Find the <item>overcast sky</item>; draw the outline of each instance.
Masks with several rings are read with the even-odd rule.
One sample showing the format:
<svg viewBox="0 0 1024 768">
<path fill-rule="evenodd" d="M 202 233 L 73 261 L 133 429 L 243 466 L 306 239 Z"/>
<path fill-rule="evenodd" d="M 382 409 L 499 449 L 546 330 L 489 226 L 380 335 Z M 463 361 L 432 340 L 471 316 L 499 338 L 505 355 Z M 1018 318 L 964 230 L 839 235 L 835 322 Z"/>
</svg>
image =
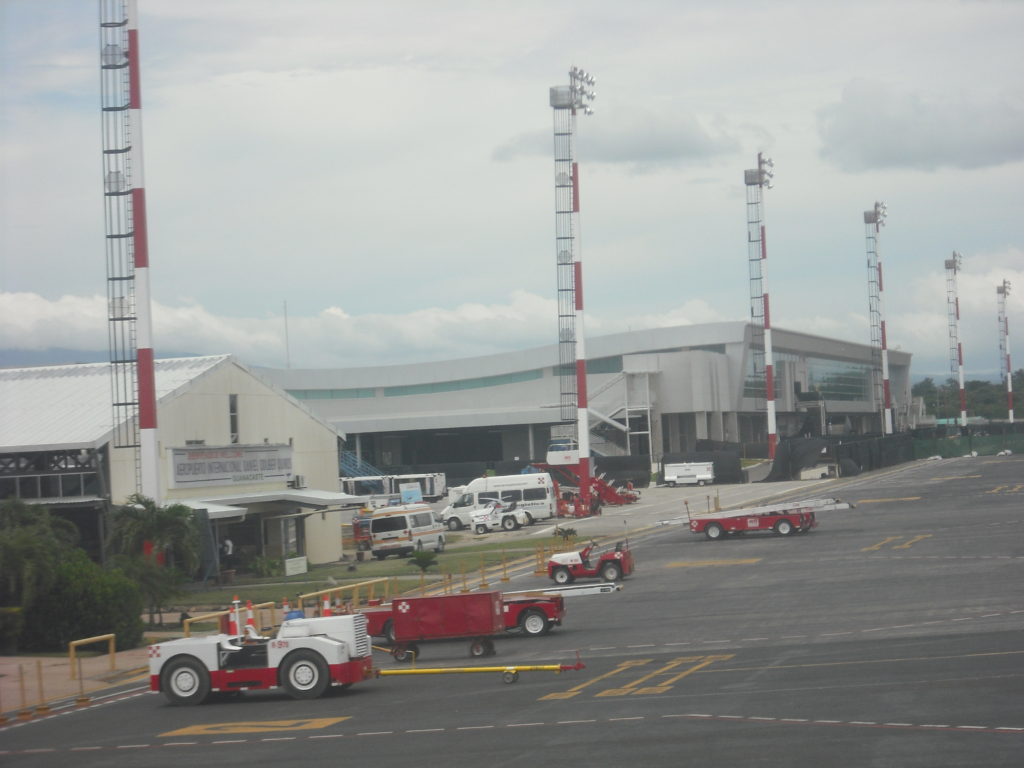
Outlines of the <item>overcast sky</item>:
<svg viewBox="0 0 1024 768">
<path fill-rule="evenodd" d="M 992 376 L 998 365 L 996 286 L 1010 279 L 1010 340 L 1024 338 L 1024 3 L 1016 0 L 835 2 L 478 0 L 139 0 L 145 163 L 156 352 L 233 353 L 252 365 L 329 367 L 439 360 L 553 344 L 557 338 L 551 86 L 567 84 L 571 64 L 597 77 L 595 115 L 579 118 L 577 153 L 581 174 L 581 236 L 588 336 L 676 324 L 748 318 L 745 171 L 762 151 L 776 162 L 775 188 L 764 192 L 773 326 L 870 343 L 863 212 L 884 200 L 890 215 L 880 237 L 889 346 L 914 353 L 914 375 L 949 375 L 945 259 L 962 252 L 959 294 L 967 375 Z M 0 0 L 0 349 L 105 349 L 106 326 L 97 3 L 93 0 Z M 1015 368 L 1024 363 L 1024 343 L 1016 342 Z"/>
</svg>

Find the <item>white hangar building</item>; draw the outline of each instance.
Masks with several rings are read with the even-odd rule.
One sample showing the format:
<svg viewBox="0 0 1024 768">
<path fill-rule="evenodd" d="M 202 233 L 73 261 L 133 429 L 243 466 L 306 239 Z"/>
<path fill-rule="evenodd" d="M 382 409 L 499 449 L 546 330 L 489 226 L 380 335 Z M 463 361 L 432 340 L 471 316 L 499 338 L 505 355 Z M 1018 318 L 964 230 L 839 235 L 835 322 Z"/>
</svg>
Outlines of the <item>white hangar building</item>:
<svg viewBox="0 0 1024 768">
<path fill-rule="evenodd" d="M 161 504 L 185 503 L 206 521 L 206 547 L 213 550 L 223 537 L 231 537 L 239 560 L 260 555 L 278 558 L 294 553 L 312 563 L 336 562 L 342 556 L 342 527 L 351 517 L 341 509 L 358 505 L 359 499 L 338 492 L 338 453 L 341 436 L 330 423 L 228 355 L 157 360 L 155 364 L 159 442 Z M 102 558 L 103 513 L 108 504 L 121 505 L 136 491 L 136 449 L 114 447 L 110 364 L 104 363 L 4 369 L 0 371 L 0 498 L 17 497 L 28 503 L 45 505 L 78 525 L 85 549 Z M 216 554 L 204 553 L 207 563 L 216 565 Z"/>
<path fill-rule="evenodd" d="M 440 362 L 330 370 L 258 369 L 262 375 L 299 400 L 348 437 L 345 449 L 378 468 L 460 462 L 543 459 L 553 430 L 560 424 L 560 372 L 557 344 L 528 350 Z M 767 443 L 763 375 L 755 375 L 755 359 L 760 351 L 752 324 L 745 322 L 726 322 L 635 331 L 587 339 L 591 450 L 600 455 L 648 455 L 655 464 L 663 454 L 693 451 L 700 439 L 739 444 L 752 456 Z M 772 329 L 778 435 L 880 433 L 881 390 L 879 353 L 873 347 L 799 332 Z M 911 354 L 889 350 L 889 369 L 898 427 L 906 429 L 909 416 Z"/>
</svg>

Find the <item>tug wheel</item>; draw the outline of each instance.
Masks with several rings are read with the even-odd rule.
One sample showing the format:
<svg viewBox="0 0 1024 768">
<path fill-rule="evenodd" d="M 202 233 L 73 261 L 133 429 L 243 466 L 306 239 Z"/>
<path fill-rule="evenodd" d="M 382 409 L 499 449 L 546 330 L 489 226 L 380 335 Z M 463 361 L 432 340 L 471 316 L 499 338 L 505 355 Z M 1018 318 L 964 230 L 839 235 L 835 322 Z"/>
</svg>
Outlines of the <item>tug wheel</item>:
<svg viewBox="0 0 1024 768">
<path fill-rule="evenodd" d="M 312 699 L 320 697 L 326 690 L 330 683 L 329 672 L 326 662 L 320 654 L 307 649 L 300 649 L 291 653 L 285 660 L 281 669 L 281 680 L 286 692 L 294 699 Z"/>
<path fill-rule="evenodd" d="M 180 659 L 174 659 L 166 665 L 161 675 L 161 688 L 172 705 L 197 705 L 203 703 L 210 693 L 210 683 L 209 674 L 204 665 L 194 658 L 188 657 Z"/>
</svg>

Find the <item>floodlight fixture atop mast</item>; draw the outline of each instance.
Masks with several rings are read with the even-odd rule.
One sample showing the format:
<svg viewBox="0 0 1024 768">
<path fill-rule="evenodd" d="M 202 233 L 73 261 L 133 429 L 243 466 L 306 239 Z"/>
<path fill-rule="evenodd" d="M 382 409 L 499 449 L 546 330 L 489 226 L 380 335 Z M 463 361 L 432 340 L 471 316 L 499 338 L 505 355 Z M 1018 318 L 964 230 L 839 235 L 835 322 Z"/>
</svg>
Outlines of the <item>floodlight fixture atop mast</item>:
<svg viewBox="0 0 1024 768">
<path fill-rule="evenodd" d="M 573 65 L 569 71 L 570 81 L 570 91 L 572 99 L 571 107 L 578 110 L 582 109 L 585 115 L 593 115 L 593 109 L 587 103 L 596 99 L 596 93 L 592 88 L 596 83 L 594 76 L 590 73 Z"/>
<path fill-rule="evenodd" d="M 865 224 L 874 224 L 879 227 L 884 226 L 887 215 L 887 208 L 885 202 L 875 202 L 873 209 L 865 212 L 864 217 Z"/>
</svg>

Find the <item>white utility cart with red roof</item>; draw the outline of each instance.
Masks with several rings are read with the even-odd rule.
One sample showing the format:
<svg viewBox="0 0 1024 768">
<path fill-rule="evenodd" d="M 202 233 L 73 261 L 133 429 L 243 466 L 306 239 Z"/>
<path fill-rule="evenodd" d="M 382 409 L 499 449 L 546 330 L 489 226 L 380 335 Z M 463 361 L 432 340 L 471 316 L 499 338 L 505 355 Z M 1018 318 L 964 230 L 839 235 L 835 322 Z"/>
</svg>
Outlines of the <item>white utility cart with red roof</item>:
<svg viewBox="0 0 1024 768">
<path fill-rule="evenodd" d="M 717 540 L 729 535 L 738 535 L 753 531 L 763 531 L 785 536 L 796 533 L 804 533 L 817 526 L 816 513 L 854 508 L 851 504 L 835 498 L 816 498 L 728 510 L 711 511 L 704 513 L 689 513 L 685 516 L 659 521 L 663 525 L 688 525 L 692 533 L 705 535 L 708 539 Z"/>
</svg>

